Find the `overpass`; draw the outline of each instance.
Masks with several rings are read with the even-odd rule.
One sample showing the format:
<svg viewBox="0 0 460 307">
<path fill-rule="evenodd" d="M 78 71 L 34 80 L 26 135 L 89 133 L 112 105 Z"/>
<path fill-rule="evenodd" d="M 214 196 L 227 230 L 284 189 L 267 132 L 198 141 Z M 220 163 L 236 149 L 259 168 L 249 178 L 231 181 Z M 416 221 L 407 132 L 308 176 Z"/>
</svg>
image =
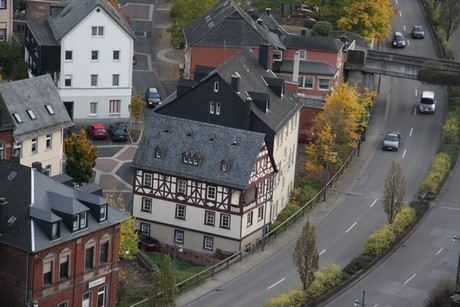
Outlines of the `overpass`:
<svg viewBox="0 0 460 307">
<path fill-rule="evenodd" d="M 451 61 L 442 60 L 405 55 L 398 53 L 393 53 L 371 50 L 348 50 L 347 59 L 345 65 L 345 70 L 349 71 L 361 71 L 362 73 L 377 74 L 410 79 L 418 80 L 418 71 L 424 67 L 435 67 L 447 71 L 455 72 L 460 74 L 460 63 Z"/>
</svg>

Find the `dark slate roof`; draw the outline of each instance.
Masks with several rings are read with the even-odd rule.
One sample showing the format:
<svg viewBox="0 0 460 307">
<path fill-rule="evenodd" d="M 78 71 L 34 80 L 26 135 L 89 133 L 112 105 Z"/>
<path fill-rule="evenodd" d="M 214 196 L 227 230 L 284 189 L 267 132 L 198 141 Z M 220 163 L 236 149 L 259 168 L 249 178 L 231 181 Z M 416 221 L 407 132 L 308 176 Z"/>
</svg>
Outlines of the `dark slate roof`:
<svg viewBox="0 0 460 307">
<path fill-rule="evenodd" d="M 245 47 L 258 47 L 262 43 L 268 44 L 276 48 L 280 48 L 284 49 L 278 40 L 271 36 L 267 30 L 260 26 L 237 4 L 231 0 L 222 0 L 197 20 L 183 29 L 184 35 L 188 46 L 208 46 Z"/>
<path fill-rule="evenodd" d="M 268 31 L 275 33 L 280 36 L 287 36 L 289 33 L 281 26 L 279 24 L 276 20 L 271 13 L 266 11 L 257 19 L 260 20 L 261 26 L 264 28 Z"/>
<path fill-rule="evenodd" d="M 252 112 L 271 129 L 277 134 L 295 114 L 301 108 L 301 104 L 297 98 L 286 88 L 282 97 L 277 96 L 267 85 L 267 83 L 276 83 L 277 79 L 279 84 L 283 83 L 283 79 L 278 79 L 276 75 L 271 71 L 267 71 L 259 64 L 257 56 L 249 49 L 245 49 L 220 66 L 215 73 L 219 74 L 228 84 L 231 84 L 231 77 L 236 72 L 241 76 L 239 96 L 244 104 L 248 96 L 247 93 L 251 92 L 266 93 L 270 95 L 270 105 L 269 112 L 266 113 L 262 110 L 258 108 L 252 108 Z"/>
<path fill-rule="evenodd" d="M 0 85 L 0 100 L 11 115 L 18 113 L 23 123 L 18 123 L 14 118 L 13 121 L 15 125 L 14 136 L 15 141 L 19 142 L 37 135 L 43 134 L 70 127 L 73 125 L 66 109 L 60 97 L 53 81 L 49 75 L 44 75 L 35 77 L 11 82 Z M 31 119 L 26 110 L 32 110 L 37 119 Z M 50 105 L 55 114 L 50 114 L 44 105 Z"/>
<path fill-rule="evenodd" d="M 332 65 L 328 63 L 324 62 L 310 61 L 299 61 L 299 73 L 305 74 L 309 74 L 324 75 L 333 76 L 337 73 L 338 69 Z M 284 59 L 280 68 L 280 72 L 293 72 L 294 60 L 286 59 Z"/>
<path fill-rule="evenodd" d="M 14 216 L 17 220 L 4 230 L 0 230 L 0 243 L 10 245 L 31 252 L 37 252 L 70 240 L 76 239 L 89 233 L 116 225 L 129 217 L 115 208 L 108 207 L 108 221 L 100 224 L 88 212 L 88 227 L 73 234 L 62 222 L 60 226 L 60 239 L 51 242 L 36 220 L 51 222 L 60 221 L 61 217 L 56 214 L 53 208 L 70 212 L 79 212 L 87 207 L 77 200 L 81 198 L 81 191 L 64 185 L 28 167 L 6 160 L 0 160 L 0 197 L 5 198 L 8 203 L 8 217 Z M 95 203 L 101 202 L 101 197 L 94 195 L 88 194 L 84 196 Z M 13 171 L 17 173 L 10 181 L 8 177 Z M 67 207 L 69 201 L 72 203 Z"/>
<path fill-rule="evenodd" d="M 37 42 L 40 46 L 59 46 L 60 42 L 54 37 L 48 25 L 47 21 L 43 20 L 35 20 L 37 21 L 26 20 L 26 23 L 28 27 L 33 34 Z"/>
<path fill-rule="evenodd" d="M 46 16 L 47 20 L 55 39 L 59 41 L 90 13 L 99 7 L 102 9 L 131 36 L 135 39 L 135 35 L 123 16 L 110 5 L 107 0 L 66 0 L 66 5 L 59 13 Z"/>
<path fill-rule="evenodd" d="M 132 167 L 168 175 L 190 179 L 238 189 L 245 189 L 249 182 L 250 176 L 261 148 L 264 143 L 264 134 L 250 131 L 237 129 L 179 118 L 156 113 L 152 113 L 148 120 L 141 140 L 132 163 Z M 182 156 L 183 152 L 193 152 L 199 154 L 202 159 L 199 166 L 182 163 Z M 222 161 L 227 161 L 231 164 L 229 171 L 225 172 L 220 169 Z M 157 147 L 163 151 L 162 158 L 156 158 L 154 152 Z"/>
<path fill-rule="evenodd" d="M 331 52 L 336 53 L 341 50 L 344 45 L 345 44 L 338 39 L 336 39 L 329 37 L 321 37 L 301 35 L 290 34 L 283 39 L 286 49 L 309 50 L 312 50 L 326 52 Z"/>
</svg>

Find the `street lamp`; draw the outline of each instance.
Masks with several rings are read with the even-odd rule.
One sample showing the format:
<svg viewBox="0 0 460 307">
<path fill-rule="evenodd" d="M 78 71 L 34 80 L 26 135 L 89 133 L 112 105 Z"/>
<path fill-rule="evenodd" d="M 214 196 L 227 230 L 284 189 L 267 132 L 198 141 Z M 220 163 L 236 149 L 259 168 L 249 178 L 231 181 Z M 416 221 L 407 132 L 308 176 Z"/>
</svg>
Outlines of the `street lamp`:
<svg viewBox="0 0 460 307">
<path fill-rule="evenodd" d="M 456 283 L 456 292 L 459 293 L 460 291 L 459 283 L 460 281 L 460 251 L 459 253 L 458 262 L 457 266 Z M 453 241 L 455 242 L 460 241 L 460 238 L 456 236 L 453 236 Z"/>
<path fill-rule="evenodd" d="M 265 242 L 266 230 L 266 224 L 267 208 L 268 196 L 269 188 L 267 184 L 267 186 L 265 195 L 264 210 L 264 219 L 262 236 L 261 249 L 261 251 L 264 251 Z M 271 216 L 272 207 L 272 203 L 270 200 L 270 214 Z M 271 219 L 270 217 L 270 221 L 271 223 Z"/>
<path fill-rule="evenodd" d="M 175 273 L 176 269 L 176 252 L 177 248 L 176 237 L 174 238 L 174 242 L 173 259 L 173 270 Z M 183 252 L 182 246 L 180 244 L 179 247 L 178 251 L 180 252 Z"/>
<path fill-rule="evenodd" d="M 362 300 L 363 301 L 355 300 L 354 306 L 357 307 L 362 307 L 366 306 L 365 301 L 365 291 L 363 291 L 363 295 Z"/>
</svg>

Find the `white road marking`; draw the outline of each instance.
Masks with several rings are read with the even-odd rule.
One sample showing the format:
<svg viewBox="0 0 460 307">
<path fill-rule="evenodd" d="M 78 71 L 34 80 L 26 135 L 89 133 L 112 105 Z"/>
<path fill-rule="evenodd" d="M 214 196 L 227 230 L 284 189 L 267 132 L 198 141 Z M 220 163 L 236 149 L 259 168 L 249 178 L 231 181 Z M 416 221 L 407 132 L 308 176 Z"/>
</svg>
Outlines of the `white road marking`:
<svg viewBox="0 0 460 307">
<path fill-rule="evenodd" d="M 399 12 L 399 16 L 402 17 L 402 14 L 400 10 Z"/>
<path fill-rule="evenodd" d="M 417 108 L 415 106 L 414 111 L 414 116 L 416 116 L 417 112 Z"/>
<path fill-rule="evenodd" d="M 272 285 L 267 288 L 267 290 L 269 290 L 273 287 L 282 282 L 286 279 L 284 278 L 282 278 L 282 279 Z"/>
<path fill-rule="evenodd" d="M 417 89 L 415 89 L 415 96 L 417 96 Z"/>
<path fill-rule="evenodd" d="M 411 276 L 404 284 L 406 284 L 417 275 L 415 274 Z"/>
<path fill-rule="evenodd" d="M 403 158 L 404 158 L 407 150 L 404 150 L 402 157 Z"/>
<path fill-rule="evenodd" d="M 356 222 L 346 230 L 346 233 L 348 233 L 356 224 Z"/>
<path fill-rule="evenodd" d="M 325 251 L 326 253 L 326 249 L 325 249 L 319 253 L 320 257 Z"/>
<path fill-rule="evenodd" d="M 377 199 L 376 198 L 370 206 L 370 207 L 374 207 L 372 206 L 379 200 Z"/>
<path fill-rule="evenodd" d="M 413 131 L 413 127 L 412 129 L 411 127 L 409 136 L 412 136 Z"/>
<path fill-rule="evenodd" d="M 435 254 L 438 255 L 439 255 L 443 249 L 444 248 L 440 248 L 440 250 Z"/>
<path fill-rule="evenodd" d="M 406 28 L 404 24 L 403 27 L 404 32 L 406 32 Z"/>
</svg>

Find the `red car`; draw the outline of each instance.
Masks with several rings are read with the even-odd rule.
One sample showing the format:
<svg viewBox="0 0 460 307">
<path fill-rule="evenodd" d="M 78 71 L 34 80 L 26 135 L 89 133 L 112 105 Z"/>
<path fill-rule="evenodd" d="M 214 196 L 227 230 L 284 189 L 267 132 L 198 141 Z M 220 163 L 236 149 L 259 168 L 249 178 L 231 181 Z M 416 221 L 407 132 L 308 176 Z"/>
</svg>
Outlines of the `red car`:
<svg viewBox="0 0 460 307">
<path fill-rule="evenodd" d="M 102 139 L 106 139 L 107 137 L 107 131 L 104 125 L 100 123 L 97 123 L 95 124 L 90 125 L 87 127 L 87 131 L 90 138 L 97 139 L 97 138 Z"/>
<path fill-rule="evenodd" d="M 298 137 L 298 141 L 301 143 L 309 143 L 313 141 L 314 135 L 315 134 L 311 133 L 308 129 L 299 129 Z"/>
</svg>

